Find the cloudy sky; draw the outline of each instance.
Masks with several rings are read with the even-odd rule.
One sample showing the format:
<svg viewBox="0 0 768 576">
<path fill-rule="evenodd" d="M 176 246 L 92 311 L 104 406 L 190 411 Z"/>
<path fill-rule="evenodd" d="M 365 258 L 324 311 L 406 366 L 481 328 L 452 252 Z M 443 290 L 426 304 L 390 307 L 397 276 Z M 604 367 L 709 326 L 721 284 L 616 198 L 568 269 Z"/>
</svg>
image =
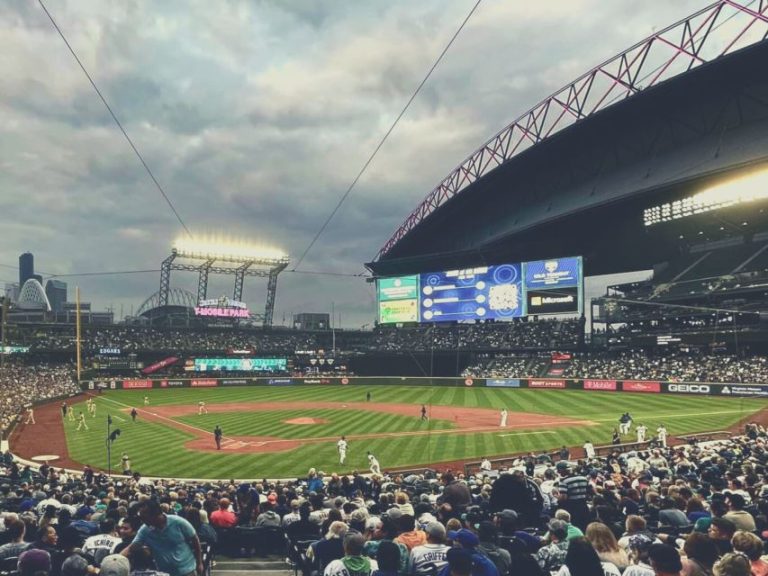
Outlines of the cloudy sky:
<svg viewBox="0 0 768 576">
<path fill-rule="evenodd" d="M 219 0 L 43 0 L 194 235 L 223 234 L 281 248 L 298 258 L 476 0 Z M 38 272 L 61 274 L 158 268 L 181 229 L 36 0 L 3 0 L 0 17 L 0 282 L 15 280 L 18 254 L 33 251 Z M 299 270 L 359 274 L 408 213 L 443 176 L 494 133 L 544 97 L 603 60 L 708 3 L 703 1 L 563 0 L 548 2 L 485 0 Z M 276 324 L 300 311 L 330 311 L 332 304 L 344 327 L 370 324 L 375 317 L 374 289 L 361 278 L 285 272 L 280 278 L 275 315 Z M 64 279 L 80 285 L 85 300 L 127 314 L 158 288 L 159 273 Z M 264 286 L 254 278 L 247 282 L 244 296 L 255 309 L 263 307 Z M 195 290 L 196 277 L 178 272 L 172 285 Z M 211 282 L 210 296 L 232 292 L 228 282 Z"/>
</svg>

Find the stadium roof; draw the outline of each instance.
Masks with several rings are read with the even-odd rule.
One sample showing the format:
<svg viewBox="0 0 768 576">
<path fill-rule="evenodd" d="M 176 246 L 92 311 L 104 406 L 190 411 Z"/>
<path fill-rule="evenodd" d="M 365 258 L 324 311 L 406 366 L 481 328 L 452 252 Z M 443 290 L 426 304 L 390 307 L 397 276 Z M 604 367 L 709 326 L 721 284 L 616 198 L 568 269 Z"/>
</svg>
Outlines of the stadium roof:
<svg viewBox="0 0 768 576">
<path fill-rule="evenodd" d="M 369 266 L 378 275 L 429 269 L 441 269 L 481 262 L 521 260 L 579 253 L 585 254 L 588 274 L 638 269 L 654 262 L 646 253 L 664 249 L 644 234 L 644 242 L 633 241 L 632 234 L 642 234 L 642 209 L 666 196 L 694 192 L 710 178 L 767 160 L 768 81 L 757 72 L 768 59 L 768 4 L 762 3 L 757 8 L 723 0 L 654 35 L 585 74 L 510 124 L 447 176 L 409 216 Z M 618 263 L 616 249 L 622 247 Z"/>
</svg>

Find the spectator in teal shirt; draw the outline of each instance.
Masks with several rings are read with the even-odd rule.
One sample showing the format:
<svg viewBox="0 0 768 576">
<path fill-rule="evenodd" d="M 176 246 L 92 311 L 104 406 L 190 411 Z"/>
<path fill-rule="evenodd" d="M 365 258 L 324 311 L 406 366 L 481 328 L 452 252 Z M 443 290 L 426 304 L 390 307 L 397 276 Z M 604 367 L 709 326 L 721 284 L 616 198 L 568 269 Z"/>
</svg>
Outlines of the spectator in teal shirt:
<svg viewBox="0 0 768 576">
<path fill-rule="evenodd" d="M 154 498 L 141 503 L 138 512 L 140 518 L 144 524 L 139 530 L 132 543 L 120 553 L 129 558 L 133 547 L 145 546 L 149 547 L 158 569 L 167 573 L 171 576 L 200 576 L 203 572 L 202 558 L 200 542 L 192 525 L 185 519 L 175 516 L 170 516 L 163 513 L 158 502 Z"/>
</svg>

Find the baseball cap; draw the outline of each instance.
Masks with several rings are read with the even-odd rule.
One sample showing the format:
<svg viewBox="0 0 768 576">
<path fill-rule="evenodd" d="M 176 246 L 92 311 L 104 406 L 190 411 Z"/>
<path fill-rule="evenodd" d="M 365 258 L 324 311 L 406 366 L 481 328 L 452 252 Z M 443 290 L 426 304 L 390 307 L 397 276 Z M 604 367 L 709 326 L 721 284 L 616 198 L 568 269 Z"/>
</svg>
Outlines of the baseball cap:
<svg viewBox="0 0 768 576">
<path fill-rule="evenodd" d="M 517 521 L 519 515 L 513 510 L 509 509 L 505 509 L 498 512 L 494 515 L 500 519 L 510 521 Z"/>
<path fill-rule="evenodd" d="M 479 543 L 479 539 L 475 533 L 467 529 L 461 529 L 457 531 L 448 531 L 448 538 L 457 542 L 463 547 L 466 548 L 476 547 Z"/>
<path fill-rule="evenodd" d="M 128 558 L 118 554 L 111 554 L 103 559 L 100 568 L 99 576 L 129 576 L 130 572 L 130 564 Z"/>
<path fill-rule="evenodd" d="M 568 463 L 564 461 L 558 461 L 556 465 L 556 469 L 559 471 L 568 469 Z"/>
<path fill-rule="evenodd" d="M 61 569 L 61 576 L 83 576 L 87 573 L 89 564 L 87 560 L 82 556 L 78 554 L 73 554 L 64 560 Z"/>
<path fill-rule="evenodd" d="M 630 537 L 628 543 L 629 548 L 637 551 L 642 552 L 648 550 L 654 541 L 648 536 L 644 534 L 637 534 Z"/>
<path fill-rule="evenodd" d="M 428 536 L 433 537 L 444 539 L 446 534 L 445 527 L 439 522 L 435 521 L 429 523 L 426 527 L 425 531 Z"/>
<path fill-rule="evenodd" d="M 401 518 L 403 514 L 401 510 L 397 507 L 393 507 L 393 508 L 388 509 L 385 513 L 389 518 L 396 521 L 400 519 Z"/>
<path fill-rule="evenodd" d="M 49 572 L 51 568 L 51 559 L 50 555 L 47 551 L 39 549 L 32 549 L 24 552 L 19 556 L 18 565 L 18 570 L 22 575 L 29 574 L 33 574 L 37 572 Z"/>
</svg>

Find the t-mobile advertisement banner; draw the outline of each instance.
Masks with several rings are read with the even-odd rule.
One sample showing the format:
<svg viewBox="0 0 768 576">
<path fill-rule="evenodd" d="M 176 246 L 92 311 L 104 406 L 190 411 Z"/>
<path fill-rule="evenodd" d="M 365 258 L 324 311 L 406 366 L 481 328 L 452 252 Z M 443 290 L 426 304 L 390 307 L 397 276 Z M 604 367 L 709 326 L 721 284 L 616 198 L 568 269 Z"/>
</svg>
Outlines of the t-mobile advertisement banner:
<svg viewBox="0 0 768 576">
<path fill-rule="evenodd" d="M 167 358 L 153 364 L 147 367 L 142 370 L 142 374 L 147 375 L 151 374 L 160 370 L 161 369 L 174 364 L 179 361 L 178 357 L 171 356 Z"/>
<path fill-rule="evenodd" d="M 486 387 L 518 388 L 522 387 L 519 379 L 487 379 L 486 382 Z"/>
<path fill-rule="evenodd" d="M 583 380 L 583 386 L 584 390 L 593 390 L 616 391 L 617 389 L 617 380 Z"/>
<path fill-rule="evenodd" d="M 629 392 L 652 393 L 661 393 L 661 383 L 657 381 L 622 381 L 622 390 Z"/>
<path fill-rule="evenodd" d="M 562 389 L 566 388 L 566 380 L 530 380 L 528 386 L 530 388 L 555 388 Z"/>
</svg>

